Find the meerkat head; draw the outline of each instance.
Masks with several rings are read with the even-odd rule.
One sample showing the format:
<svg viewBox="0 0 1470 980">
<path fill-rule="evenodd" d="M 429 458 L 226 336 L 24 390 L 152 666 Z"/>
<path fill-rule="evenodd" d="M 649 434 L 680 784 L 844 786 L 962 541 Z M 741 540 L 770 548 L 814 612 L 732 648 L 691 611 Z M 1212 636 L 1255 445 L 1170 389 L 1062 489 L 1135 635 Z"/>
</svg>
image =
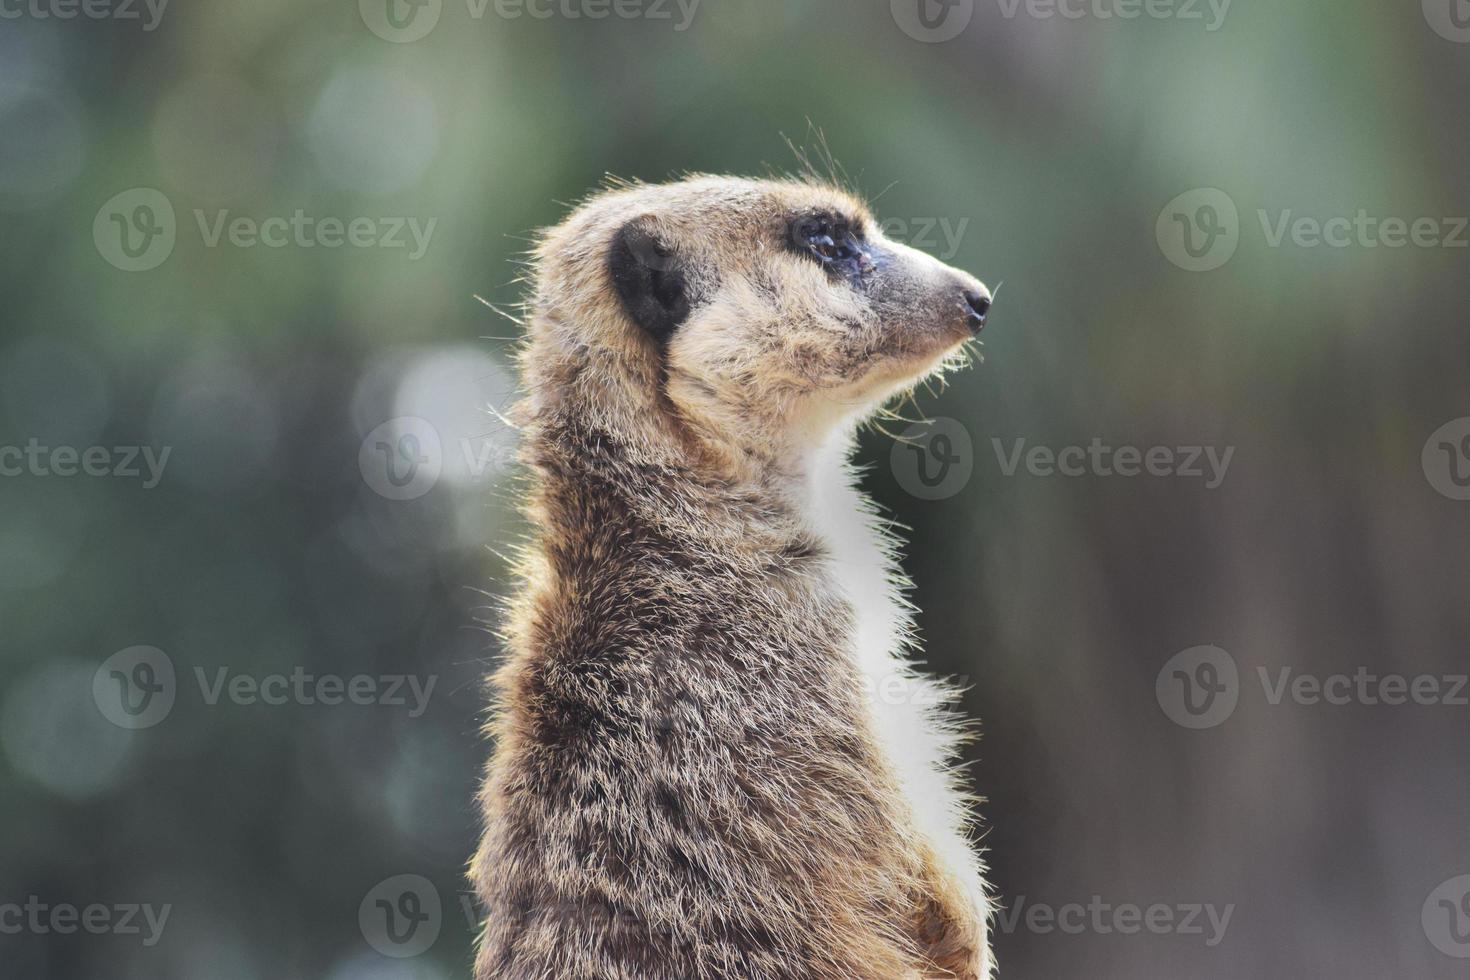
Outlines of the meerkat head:
<svg viewBox="0 0 1470 980">
<path fill-rule="evenodd" d="M 610 400 L 622 402 L 625 426 L 629 416 L 656 426 L 683 428 L 730 458 L 774 458 L 820 445 L 834 429 L 865 417 L 891 396 L 936 371 L 955 350 L 980 332 L 990 307 L 991 292 L 975 278 L 884 236 L 865 204 L 845 191 L 809 182 L 699 177 L 671 184 L 622 186 L 593 198 L 541 241 L 528 370 L 534 385 L 596 387 L 596 397 L 580 399 L 583 410 L 611 414 Z M 563 365 L 559 374 L 546 370 L 547 360 Z"/>
</svg>

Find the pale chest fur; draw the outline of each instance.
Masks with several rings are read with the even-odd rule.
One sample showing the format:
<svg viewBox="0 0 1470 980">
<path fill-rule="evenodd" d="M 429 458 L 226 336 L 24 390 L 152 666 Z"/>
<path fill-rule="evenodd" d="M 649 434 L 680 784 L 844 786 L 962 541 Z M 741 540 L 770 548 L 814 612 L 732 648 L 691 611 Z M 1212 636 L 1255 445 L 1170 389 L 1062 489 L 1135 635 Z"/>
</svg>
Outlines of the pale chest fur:
<svg viewBox="0 0 1470 980">
<path fill-rule="evenodd" d="M 969 802 L 953 768 L 957 740 L 953 720 L 946 717 L 947 686 L 917 671 L 908 656 L 914 650 L 913 623 L 904 593 L 907 583 L 892 552 L 891 540 L 868 500 L 855 486 L 855 477 L 847 462 L 852 437 L 845 433 L 825 446 L 810 462 L 805 518 L 827 547 L 834 581 L 853 608 L 854 624 L 850 653 L 862 683 L 873 735 L 902 791 L 915 829 L 932 847 L 938 860 L 979 911 L 987 908 L 979 861 L 969 836 Z"/>
</svg>

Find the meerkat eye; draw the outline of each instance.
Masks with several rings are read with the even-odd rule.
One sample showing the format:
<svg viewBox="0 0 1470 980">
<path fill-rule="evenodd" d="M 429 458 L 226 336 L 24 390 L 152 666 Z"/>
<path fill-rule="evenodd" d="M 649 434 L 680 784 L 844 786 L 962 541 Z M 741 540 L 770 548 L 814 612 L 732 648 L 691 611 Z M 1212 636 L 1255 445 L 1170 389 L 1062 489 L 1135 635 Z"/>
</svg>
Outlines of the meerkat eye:
<svg viewBox="0 0 1470 980">
<path fill-rule="evenodd" d="M 796 222 L 792 239 L 797 251 L 816 259 L 833 274 L 847 279 L 855 284 L 860 283 L 863 273 L 872 265 L 867 260 L 862 233 L 858 227 L 844 218 L 828 214 L 805 216 Z"/>
<path fill-rule="evenodd" d="M 856 253 L 851 230 L 845 223 L 835 222 L 830 219 L 822 218 L 805 223 L 802 228 L 803 243 L 821 258 L 829 261 L 850 257 Z"/>
<path fill-rule="evenodd" d="M 846 234 L 835 230 L 815 237 L 810 241 L 810 245 L 819 256 L 828 261 L 834 261 L 850 257 L 855 254 L 855 250 L 851 246 Z"/>
</svg>

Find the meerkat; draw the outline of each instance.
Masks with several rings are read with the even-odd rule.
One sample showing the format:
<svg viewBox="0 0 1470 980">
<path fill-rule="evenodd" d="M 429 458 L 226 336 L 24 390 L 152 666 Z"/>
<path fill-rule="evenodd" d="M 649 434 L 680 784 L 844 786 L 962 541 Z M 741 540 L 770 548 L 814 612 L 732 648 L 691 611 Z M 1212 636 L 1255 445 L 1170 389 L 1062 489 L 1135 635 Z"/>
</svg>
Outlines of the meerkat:
<svg viewBox="0 0 1470 980">
<path fill-rule="evenodd" d="M 484 834 L 470 873 L 487 915 L 478 942 L 476 980 L 979 980 L 990 975 L 988 894 L 973 841 L 972 803 L 953 768 L 958 738 L 950 688 L 911 667 L 912 625 L 889 529 L 856 487 L 848 461 L 857 427 L 892 397 L 953 363 L 984 324 L 992 296 L 982 282 L 884 236 L 859 198 L 820 180 L 699 177 L 663 185 L 621 184 L 604 189 L 539 239 L 521 367 L 526 394 L 518 409 L 530 489 L 525 510 L 534 530 L 502 630 L 507 657 L 492 679 L 497 702 L 487 729 L 495 744 L 481 794 Z"/>
</svg>

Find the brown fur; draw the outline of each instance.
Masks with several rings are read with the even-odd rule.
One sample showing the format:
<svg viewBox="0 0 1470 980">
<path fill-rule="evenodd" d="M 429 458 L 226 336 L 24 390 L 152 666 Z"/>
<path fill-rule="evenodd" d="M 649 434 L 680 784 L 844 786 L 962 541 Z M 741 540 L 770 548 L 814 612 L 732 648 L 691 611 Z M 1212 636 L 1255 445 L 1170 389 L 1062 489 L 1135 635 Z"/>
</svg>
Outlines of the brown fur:
<svg viewBox="0 0 1470 980">
<path fill-rule="evenodd" d="M 984 901 L 976 901 L 915 826 L 914 808 L 878 742 L 852 651 L 857 610 L 836 582 L 833 557 L 801 501 L 821 447 L 904 387 L 931 373 L 970 336 L 956 292 L 982 285 L 869 231 L 889 260 L 858 290 L 781 247 L 792 219 L 813 209 L 837 209 L 870 222 L 862 204 L 843 191 L 812 183 L 701 177 L 665 186 L 621 185 L 594 198 L 541 240 L 524 368 L 523 453 L 533 484 L 526 512 L 537 530 L 504 631 L 509 656 L 494 678 L 498 702 L 489 730 L 496 743 L 483 788 L 484 837 L 471 874 L 488 913 L 478 952 L 476 980 L 883 980 L 979 976 L 988 971 Z M 666 344 L 637 329 L 608 281 L 608 243 L 633 220 L 674 249 L 699 302 Z"/>
</svg>

